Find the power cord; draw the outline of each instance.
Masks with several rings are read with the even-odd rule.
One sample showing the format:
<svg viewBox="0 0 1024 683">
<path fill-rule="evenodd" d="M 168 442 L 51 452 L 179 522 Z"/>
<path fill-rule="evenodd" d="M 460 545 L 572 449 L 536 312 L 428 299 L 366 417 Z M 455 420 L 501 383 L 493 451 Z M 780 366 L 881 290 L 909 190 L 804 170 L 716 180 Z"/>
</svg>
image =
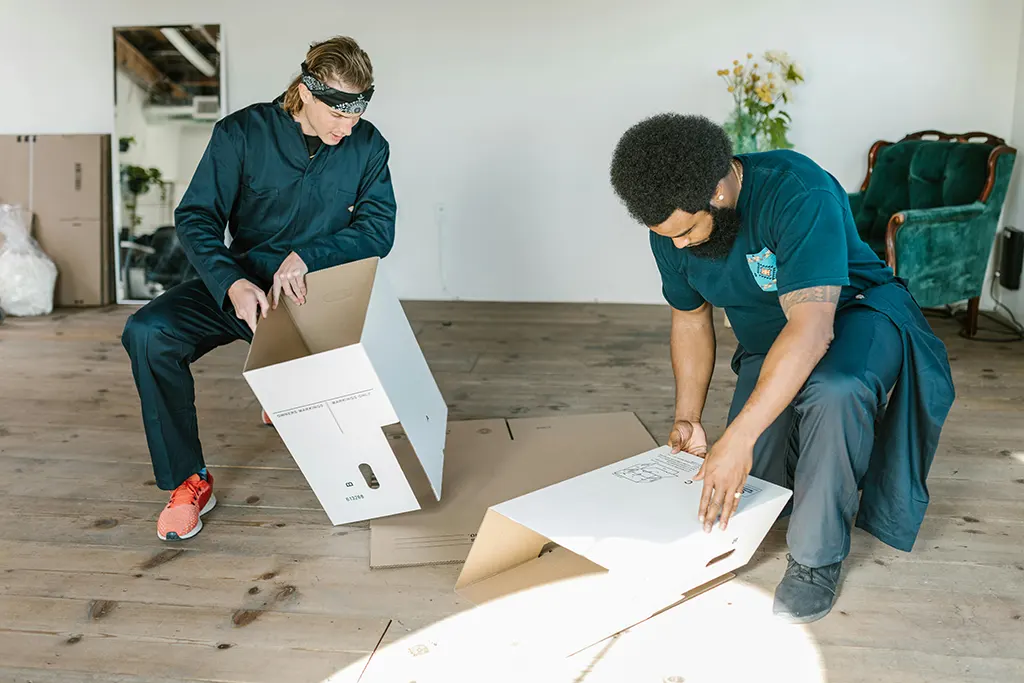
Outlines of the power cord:
<svg viewBox="0 0 1024 683">
<path fill-rule="evenodd" d="M 1005 336 L 993 337 L 984 337 L 976 335 L 972 337 L 966 335 L 966 312 L 955 312 L 950 304 L 940 309 L 930 309 L 925 311 L 926 315 L 936 316 L 947 319 L 954 319 L 961 323 L 960 336 L 971 341 L 991 343 L 1007 343 L 1024 341 L 1024 327 L 1019 323 L 1011 310 L 996 298 L 995 291 L 996 276 L 992 279 L 990 287 L 990 295 L 997 308 L 1003 310 L 1009 318 L 1009 321 L 985 311 L 979 311 L 979 318 L 985 318 L 994 322 L 1006 329 L 1012 331 Z M 983 331 L 998 334 L 1005 334 L 998 330 L 988 329 Z M 979 332 L 984 329 L 979 326 Z"/>
<path fill-rule="evenodd" d="M 1014 330 L 1017 335 L 1015 341 L 1019 341 L 1024 339 L 1024 327 L 1018 322 L 1011 309 L 1010 309 L 996 298 L 995 287 L 997 277 L 993 277 L 990 286 L 990 295 L 997 308 L 1005 311 L 1012 324 L 1007 324 L 1005 321 L 993 318 L 1005 326 Z"/>
</svg>

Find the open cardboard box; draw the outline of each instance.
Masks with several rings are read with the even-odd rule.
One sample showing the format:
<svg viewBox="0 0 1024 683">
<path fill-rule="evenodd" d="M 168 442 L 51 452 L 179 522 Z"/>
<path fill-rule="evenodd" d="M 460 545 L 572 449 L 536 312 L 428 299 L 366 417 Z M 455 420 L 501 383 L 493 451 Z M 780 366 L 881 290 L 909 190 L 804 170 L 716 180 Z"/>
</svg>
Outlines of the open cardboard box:
<svg viewBox="0 0 1024 683">
<path fill-rule="evenodd" d="M 703 460 L 662 446 L 488 508 L 454 589 L 476 607 L 419 631 L 371 655 L 361 679 L 365 682 L 411 680 L 419 682 L 453 680 L 456 672 L 467 676 L 478 661 L 480 680 L 492 680 L 495 663 L 505 673 L 552 658 L 568 657 L 629 628 L 722 582 L 752 557 L 792 494 L 789 490 L 749 476 L 740 503 L 726 530 L 704 532 L 696 516 L 703 483 L 692 481 Z"/>
<path fill-rule="evenodd" d="M 306 303 L 300 306 L 283 296 L 280 306 L 259 321 L 242 373 L 334 525 L 342 524 L 414 510 L 441 497 L 447 415 L 447 408 L 402 308 L 374 257 L 308 274 Z M 400 423 L 412 447 L 399 456 L 392 449 L 381 427 Z"/>
</svg>

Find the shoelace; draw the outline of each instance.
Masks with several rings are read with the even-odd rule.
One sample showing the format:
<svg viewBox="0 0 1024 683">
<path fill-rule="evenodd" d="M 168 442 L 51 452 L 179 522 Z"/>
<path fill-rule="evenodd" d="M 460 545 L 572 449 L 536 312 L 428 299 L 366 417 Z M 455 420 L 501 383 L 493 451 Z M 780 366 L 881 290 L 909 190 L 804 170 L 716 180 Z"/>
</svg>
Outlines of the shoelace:
<svg viewBox="0 0 1024 683">
<path fill-rule="evenodd" d="M 788 565 L 786 574 L 794 577 L 801 581 L 829 589 L 832 589 L 834 582 L 827 571 L 828 567 L 818 568 L 811 568 L 796 562 L 792 557 L 787 555 Z"/>
<path fill-rule="evenodd" d="M 199 497 L 199 484 L 191 481 L 186 481 L 183 485 L 179 486 L 172 494 L 168 507 L 188 503 L 194 503 Z"/>
</svg>

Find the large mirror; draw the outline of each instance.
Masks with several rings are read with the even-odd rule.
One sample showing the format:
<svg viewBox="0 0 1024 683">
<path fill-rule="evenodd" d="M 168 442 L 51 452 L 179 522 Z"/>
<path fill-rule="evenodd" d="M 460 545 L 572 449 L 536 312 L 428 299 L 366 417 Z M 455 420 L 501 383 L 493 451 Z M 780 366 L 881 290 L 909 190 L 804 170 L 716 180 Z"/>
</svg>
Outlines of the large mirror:
<svg viewBox="0 0 1024 683">
<path fill-rule="evenodd" d="M 174 212 L 208 144 L 214 124 L 225 114 L 222 33 L 219 25 L 197 24 L 189 25 L 119 27 L 114 29 L 115 78 L 114 127 L 114 189 L 117 292 L 119 303 L 140 302 L 153 299 L 176 284 L 195 275 L 174 231 Z"/>
</svg>

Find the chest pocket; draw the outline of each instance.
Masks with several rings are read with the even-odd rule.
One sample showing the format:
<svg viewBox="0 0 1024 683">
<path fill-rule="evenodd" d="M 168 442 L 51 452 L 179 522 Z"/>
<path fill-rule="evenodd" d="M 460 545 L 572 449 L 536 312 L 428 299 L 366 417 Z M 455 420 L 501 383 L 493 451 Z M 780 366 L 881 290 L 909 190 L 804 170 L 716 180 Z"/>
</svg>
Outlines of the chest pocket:
<svg viewBox="0 0 1024 683">
<path fill-rule="evenodd" d="M 329 232 L 348 226 L 352 220 L 356 196 L 356 192 L 327 179 L 312 185 L 306 208 L 309 223 L 320 225 Z"/>
<path fill-rule="evenodd" d="M 775 254 L 766 247 L 756 254 L 746 254 L 747 263 L 757 285 L 764 291 L 777 291 L 777 266 Z"/>
<path fill-rule="evenodd" d="M 281 203 L 279 199 L 280 191 L 278 187 L 256 188 L 243 183 L 240 192 L 237 207 L 237 218 L 239 226 L 244 230 L 256 233 L 272 234 L 277 232 L 282 228 Z"/>
<path fill-rule="evenodd" d="M 356 193 L 341 189 L 338 189 L 334 195 L 329 205 L 337 221 L 337 226 L 342 227 L 348 227 L 352 220 L 356 198 Z"/>
</svg>

